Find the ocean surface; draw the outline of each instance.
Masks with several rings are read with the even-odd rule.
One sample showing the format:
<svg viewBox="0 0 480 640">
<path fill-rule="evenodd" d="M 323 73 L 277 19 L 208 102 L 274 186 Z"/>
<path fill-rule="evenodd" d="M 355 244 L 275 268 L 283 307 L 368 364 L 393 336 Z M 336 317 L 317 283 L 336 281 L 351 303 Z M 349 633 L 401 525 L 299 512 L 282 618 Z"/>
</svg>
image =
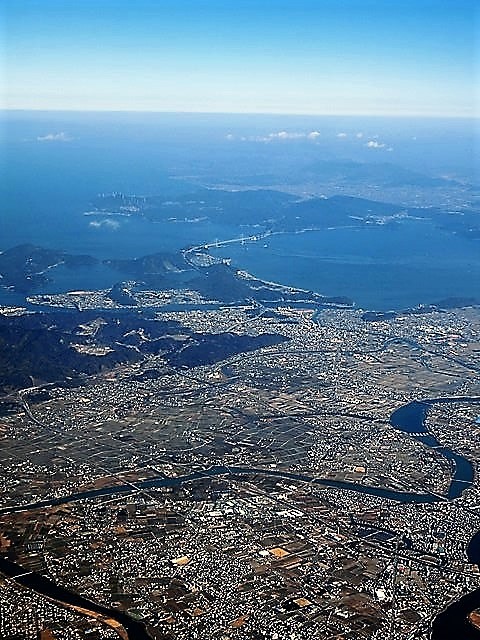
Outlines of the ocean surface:
<svg viewBox="0 0 480 640">
<path fill-rule="evenodd" d="M 243 117 L 233 121 L 227 117 L 175 120 L 170 116 L 140 120 L 138 114 L 122 122 L 119 116 L 86 117 L 73 114 L 18 114 L 0 119 L 1 145 L 0 167 L 1 179 L 0 251 L 25 243 L 103 258 L 131 258 L 159 251 L 175 251 L 189 246 L 233 238 L 248 230 L 235 226 L 235 211 L 230 211 L 224 224 L 202 220 L 195 222 L 166 220 L 153 222 L 138 216 L 85 216 L 97 194 L 114 192 L 163 197 L 167 200 L 213 181 L 216 174 L 220 185 L 228 172 L 254 175 L 265 171 L 267 147 L 226 142 L 228 132 L 245 132 L 254 120 Z M 405 308 L 453 296 L 472 297 L 480 296 L 480 240 L 444 232 L 429 221 L 403 219 L 397 223 L 356 226 L 296 234 L 276 235 L 254 243 L 230 244 L 212 250 L 215 254 L 231 259 L 234 266 L 266 279 L 330 295 L 349 296 L 360 308 L 380 310 Z M 419 123 L 390 125 L 385 122 L 357 122 L 306 118 L 289 121 L 291 127 L 333 132 L 322 147 L 292 147 L 299 164 L 306 153 L 310 162 L 315 154 L 324 159 L 335 157 L 336 129 L 378 131 L 385 137 L 391 126 L 390 139 L 396 147 L 387 160 L 402 161 L 404 167 L 410 154 L 413 168 L 426 165 L 431 173 L 461 171 L 466 175 L 473 170 L 469 160 L 473 146 L 467 129 L 457 122 L 441 137 L 438 124 L 426 129 Z M 44 291 L 57 291 L 111 286 L 112 272 L 100 266 L 93 269 L 59 270 Z M 287 148 L 269 148 L 268 172 L 274 174 L 277 167 L 285 168 Z M 282 128 L 278 117 L 269 122 L 265 117 L 254 122 L 254 133 Z M 364 161 L 365 146 L 349 149 L 349 157 Z M 420 130 L 424 136 L 413 154 L 411 148 Z M 0 302 L 13 301 L 12 294 L 2 293 Z"/>
<path fill-rule="evenodd" d="M 233 245 L 211 250 L 214 254 L 231 257 L 233 265 L 251 272 L 263 278 L 329 295 L 342 295 L 352 298 L 360 308 L 382 310 L 407 308 L 421 304 L 435 303 L 445 298 L 458 296 L 473 297 L 480 294 L 480 242 L 441 231 L 428 222 L 402 221 L 397 224 L 330 229 L 272 236 L 259 242 Z"/>
</svg>

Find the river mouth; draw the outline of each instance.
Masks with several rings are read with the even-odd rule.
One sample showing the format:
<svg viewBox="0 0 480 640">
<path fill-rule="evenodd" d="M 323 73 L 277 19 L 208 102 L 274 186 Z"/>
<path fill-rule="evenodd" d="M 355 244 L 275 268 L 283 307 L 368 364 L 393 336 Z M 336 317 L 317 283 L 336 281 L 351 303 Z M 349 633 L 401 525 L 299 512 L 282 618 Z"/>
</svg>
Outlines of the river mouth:
<svg viewBox="0 0 480 640">
<path fill-rule="evenodd" d="M 454 638 L 458 638 L 462 640 L 478 640 L 480 637 L 480 629 L 478 625 L 480 618 L 477 614 L 475 625 L 473 622 L 472 615 L 478 607 L 480 603 L 480 588 L 460 598 L 460 599 L 449 606 L 434 619 L 432 626 L 431 640 L 451 640 Z"/>
</svg>

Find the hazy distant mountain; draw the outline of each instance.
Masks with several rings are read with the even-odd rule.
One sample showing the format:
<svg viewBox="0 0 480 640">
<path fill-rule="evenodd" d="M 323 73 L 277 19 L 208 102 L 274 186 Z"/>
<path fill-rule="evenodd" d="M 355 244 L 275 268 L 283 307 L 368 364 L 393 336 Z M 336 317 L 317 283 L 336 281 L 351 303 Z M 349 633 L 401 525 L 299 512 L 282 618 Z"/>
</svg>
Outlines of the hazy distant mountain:
<svg viewBox="0 0 480 640">
<path fill-rule="evenodd" d="M 375 184 L 385 187 L 413 186 L 424 187 L 436 187 L 457 184 L 453 181 L 442 178 L 433 177 L 390 163 L 362 163 L 349 160 L 327 160 L 313 163 L 304 169 L 304 176 L 314 177 L 318 180 L 352 184 L 360 183 Z"/>
<path fill-rule="evenodd" d="M 309 227 L 321 228 L 353 225 L 354 219 L 366 219 L 375 217 L 391 216 L 403 210 L 400 206 L 347 196 L 334 196 L 330 198 L 311 198 L 296 202 L 288 210 L 285 216 L 276 222 L 276 228 L 284 230 L 296 230 Z"/>
</svg>

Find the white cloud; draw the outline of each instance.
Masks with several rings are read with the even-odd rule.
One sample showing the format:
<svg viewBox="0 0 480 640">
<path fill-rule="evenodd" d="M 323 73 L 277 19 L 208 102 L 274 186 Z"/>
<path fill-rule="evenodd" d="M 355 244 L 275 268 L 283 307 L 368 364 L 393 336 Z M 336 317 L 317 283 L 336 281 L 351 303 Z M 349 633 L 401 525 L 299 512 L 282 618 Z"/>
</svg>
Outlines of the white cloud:
<svg viewBox="0 0 480 640">
<path fill-rule="evenodd" d="M 379 142 L 375 140 L 371 140 L 367 142 L 365 146 L 368 148 L 375 149 L 382 149 L 386 148 L 386 145 L 383 143 L 379 143 Z"/>
<path fill-rule="evenodd" d="M 238 137 L 230 133 L 225 136 L 228 141 L 237 140 L 248 142 L 267 142 L 267 143 L 276 141 L 301 140 L 317 140 L 321 135 L 320 131 L 300 132 L 290 132 L 283 130 L 275 132 L 272 132 L 266 135 L 260 136 L 240 136 Z"/>
<path fill-rule="evenodd" d="M 89 223 L 89 227 L 100 229 L 100 228 L 104 227 L 111 230 L 116 230 L 120 227 L 120 223 L 118 221 L 107 219 L 103 219 L 99 221 L 92 221 Z"/>
<path fill-rule="evenodd" d="M 348 138 L 347 133 L 343 132 L 341 132 L 337 134 L 337 137 L 340 138 Z"/>
<path fill-rule="evenodd" d="M 356 135 L 357 138 L 359 139 L 363 138 L 364 135 L 363 132 L 358 132 Z"/>
<path fill-rule="evenodd" d="M 307 134 L 302 132 L 294 132 L 281 131 L 277 132 L 272 132 L 265 136 L 256 136 L 244 137 L 240 140 L 245 140 L 257 142 L 270 142 L 278 140 L 296 140 L 303 139 L 307 138 Z"/>
<path fill-rule="evenodd" d="M 43 136 L 37 136 L 37 141 L 42 142 L 69 142 L 74 139 L 68 134 L 64 132 L 60 132 L 58 133 L 49 133 Z"/>
<path fill-rule="evenodd" d="M 293 132 L 279 131 L 281 132 L 274 133 L 270 133 L 268 137 L 272 139 L 278 138 L 279 139 L 285 140 L 290 139 L 298 139 L 306 137 L 306 133 Z"/>
</svg>

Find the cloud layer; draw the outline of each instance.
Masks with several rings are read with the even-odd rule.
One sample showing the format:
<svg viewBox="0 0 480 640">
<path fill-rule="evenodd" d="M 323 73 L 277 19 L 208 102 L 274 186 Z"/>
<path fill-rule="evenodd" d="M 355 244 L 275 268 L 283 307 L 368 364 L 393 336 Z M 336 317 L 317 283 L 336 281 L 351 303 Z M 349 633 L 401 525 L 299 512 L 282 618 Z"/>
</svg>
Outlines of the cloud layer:
<svg viewBox="0 0 480 640">
<path fill-rule="evenodd" d="M 389 147 L 384 143 L 379 142 L 376 140 L 369 140 L 365 145 L 367 148 L 372 149 L 379 149 L 377 150 L 383 149 L 387 151 L 393 151 L 393 147 Z"/>
<path fill-rule="evenodd" d="M 270 143 L 277 141 L 297 141 L 302 140 L 315 142 L 321 138 L 327 140 L 332 137 L 340 141 L 344 141 L 349 144 L 360 144 L 369 149 L 389 151 L 393 151 L 393 147 L 389 146 L 385 143 L 378 140 L 379 135 L 366 134 L 361 131 L 347 133 L 342 131 L 336 133 L 332 132 L 327 132 L 326 137 L 322 137 L 322 135 L 318 130 L 306 131 L 291 131 L 281 130 L 263 135 L 257 135 L 243 136 L 230 133 L 225 136 L 226 140 L 233 141 L 256 142 Z M 365 138 L 368 141 L 364 142 Z"/>
<path fill-rule="evenodd" d="M 59 132 L 57 133 L 49 133 L 45 135 L 41 136 L 37 136 L 36 140 L 40 142 L 71 142 L 74 138 L 68 134 L 64 132 Z"/>
<path fill-rule="evenodd" d="M 279 140 L 281 141 L 294 140 L 307 140 L 316 141 L 321 135 L 320 131 L 315 130 L 308 132 L 289 132 L 282 130 L 277 132 L 272 132 L 263 136 L 237 136 L 230 133 L 226 135 L 226 139 L 231 141 L 235 140 L 257 142 L 271 142 Z"/>
<path fill-rule="evenodd" d="M 89 227 L 99 229 L 104 228 L 112 230 L 116 230 L 120 227 L 120 223 L 114 220 L 107 219 L 103 219 L 99 221 L 93 221 L 89 222 Z"/>
</svg>

